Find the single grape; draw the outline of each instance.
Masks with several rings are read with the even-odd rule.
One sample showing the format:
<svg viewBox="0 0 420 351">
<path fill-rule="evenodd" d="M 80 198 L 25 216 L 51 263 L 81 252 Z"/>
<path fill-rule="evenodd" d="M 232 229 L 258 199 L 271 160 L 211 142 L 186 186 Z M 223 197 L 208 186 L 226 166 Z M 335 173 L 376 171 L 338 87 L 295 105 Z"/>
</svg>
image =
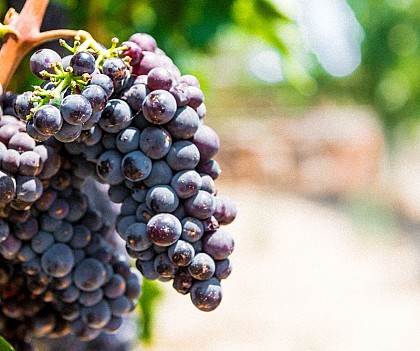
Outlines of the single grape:
<svg viewBox="0 0 420 351">
<path fill-rule="evenodd" d="M 197 113 L 189 105 L 184 107 L 178 108 L 173 119 L 167 124 L 165 126 L 174 137 L 181 139 L 188 139 L 194 136 L 200 125 L 200 121 Z"/>
<path fill-rule="evenodd" d="M 148 74 L 147 84 L 150 89 L 153 90 L 160 90 L 158 89 L 168 90 L 171 88 L 173 80 L 172 81 L 172 76 L 169 71 L 165 68 L 161 67 L 156 67 L 149 71 Z"/>
<path fill-rule="evenodd" d="M 102 87 L 106 94 L 107 99 L 109 99 L 112 94 L 114 89 L 112 81 L 107 75 L 103 74 L 97 74 L 92 77 L 90 84 L 93 85 L 97 85 L 101 87 Z"/>
<path fill-rule="evenodd" d="M 16 194 L 18 199 L 28 202 L 34 202 L 39 199 L 42 194 L 43 189 L 41 181 L 38 178 L 25 176 L 18 176 L 16 180 Z"/>
<path fill-rule="evenodd" d="M 129 106 L 135 111 L 140 111 L 142 108 L 143 101 L 150 92 L 150 89 L 144 84 L 135 84 L 122 93 L 120 98 L 125 101 L 126 101 Z"/>
<path fill-rule="evenodd" d="M 174 190 L 170 186 L 164 185 L 155 186 L 149 190 L 146 196 L 146 203 L 148 207 L 156 213 L 160 213 L 164 212 L 169 213 L 175 211 L 179 204 L 179 199 Z"/>
<path fill-rule="evenodd" d="M 80 76 L 84 74 L 90 74 L 94 72 L 96 66 L 95 65 L 95 59 L 90 53 L 82 51 L 75 53 L 70 60 L 70 67 L 72 67 L 73 71 L 73 75 L 78 76 Z"/>
<path fill-rule="evenodd" d="M 185 199 L 190 197 L 198 193 L 202 186 L 202 179 L 196 171 L 192 170 L 182 171 L 175 174 L 171 182 L 172 187 L 180 198 Z"/>
<path fill-rule="evenodd" d="M 175 265 L 180 266 L 186 266 L 190 264 L 195 255 L 195 251 L 192 245 L 186 241 L 182 240 L 178 240 L 177 242 L 172 245 L 168 248 L 168 257 Z"/>
<path fill-rule="evenodd" d="M 194 169 L 200 160 L 200 153 L 198 148 L 191 142 L 186 140 L 176 141 L 178 142 L 173 143 L 166 157 L 166 160 L 171 168 L 176 171 L 178 171 Z"/>
<path fill-rule="evenodd" d="M 210 278 L 214 275 L 216 267 L 214 261 L 208 254 L 204 253 L 198 253 L 192 260 L 188 267 L 188 270 L 192 277 L 199 280 L 206 280 Z"/>
<path fill-rule="evenodd" d="M 197 194 L 187 199 L 184 204 L 186 212 L 191 216 L 193 216 L 199 219 L 205 219 L 211 217 L 215 211 L 216 207 L 216 204 L 214 200 L 214 196 L 205 191 L 200 190 Z"/>
<path fill-rule="evenodd" d="M 117 274 L 114 274 L 108 283 L 104 286 L 103 290 L 106 297 L 113 299 L 118 297 L 124 294 L 126 287 L 126 283 L 124 279 L 121 275 Z"/>
<path fill-rule="evenodd" d="M 201 239 L 204 233 L 204 229 L 203 225 L 201 221 L 193 217 L 187 217 L 181 220 L 182 227 L 182 236 L 181 234 L 182 239 L 192 243 L 192 242 L 196 242 Z"/>
<path fill-rule="evenodd" d="M 14 173 L 18 172 L 20 164 L 20 156 L 19 152 L 13 149 L 7 149 L 2 156 L 2 169 L 7 172 L 10 173 Z"/>
<path fill-rule="evenodd" d="M 102 286 L 105 282 L 106 272 L 105 268 L 103 264 L 97 260 L 92 258 L 86 258 L 77 265 L 74 271 L 73 277 L 75 285 L 81 290 L 90 292 L 96 290 Z"/>
<path fill-rule="evenodd" d="M 144 100 L 142 109 L 144 117 L 150 122 L 154 124 L 164 124 L 170 121 L 174 116 L 176 112 L 177 106 L 176 101 L 172 94 L 165 90 L 155 90 L 148 94 Z"/>
<path fill-rule="evenodd" d="M 103 65 L 103 73 L 112 79 L 112 81 L 120 81 L 124 79 L 127 68 L 127 67 L 123 60 L 119 58 L 115 57 L 116 58 L 109 58 L 104 60 Z"/>
<path fill-rule="evenodd" d="M 137 150 L 139 146 L 140 135 L 140 131 L 136 128 L 132 127 L 128 127 L 120 132 L 117 136 L 116 141 L 116 145 L 119 151 L 123 152 L 121 153 L 126 153 Z"/>
<path fill-rule="evenodd" d="M 35 113 L 33 119 L 33 123 L 36 130 L 40 133 L 44 135 L 53 135 L 57 133 L 60 129 L 63 123 L 63 119 L 61 115 L 59 110 L 55 107 L 51 105 L 44 105 L 39 108 Z"/>
<path fill-rule="evenodd" d="M 170 214 L 166 213 L 158 214 L 151 218 L 147 224 L 147 234 L 150 240 L 155 244 L 159 246 L 168 246 L 176 242 L 180 238 L 182 230 L 182 226 L 178 219 L 174 216 Z"/>
<path fill-rule="evenodd" d="M 167 278 L 173 278 L 175 275 L 178 269 L 178 267 L 171 261 L 166 253 L 162 253 L 162 254 L 157 255 L 154 260 L 154 268 L 157 273 L 162 277 Z"/>
<path fill-rule="evenodd" d="M 95 84 L 90 84 L 82 91 L 81 95 L 87 99 L 90 102 L 92 110 L 92 113 L 96 113 L 103 110 L 106 105 L 108 99 L 107 94 L 104 89 L 100 86 Z"/>
<path fill-rule="evenodd" d="M 125 101 L 117 99 L 112 99 L 108 101 L 106 106 L 102 112 L 101 119 L 99 120 L 99 124 L 104 131 L 111 133 L 117 133 L 128 126 L 132 119 L 132 115 L 131 110 L 129 106 Z"/>
<path fill-rule="evenodd" d="M 82 291 L 80 294 L 78 301 L 81 305 L 88 307 L 93 306 L 100 302 L 103 298 L 104 294 L 102 289 L 98 289 L 91 292 Z"/>
<path fill-rule="evenodd" d="M 89 327 L 93 328 L 98 329 L 102 328 L 107 325 L 111 318 L 111 309 L 109 305 L 105 300 L 101 300 L 98 304 L 88 307 L 82 308 L 81 315 L 82 319 Z"/>
<path fill-rule="evenodd" d="M 233 252 L 234 248 L 234 242 L 233 238 L 230 233 L 222 229 L 211 231 L 205 234 L 203 238 L 203 251 L 211 256 L 216 260 L 223 260 L 227 258 Z"/>
<path fill-rule="evenodd" d="M 17 96 L 14 106 L 14 111 L 15 109 L 16 114 L 21 120 L 26 121 L 26 117 L 30 114 L 31 109 L 34 108 L 34 104 L 31 100 L 32 96 L 32 92 L 28 91 Z"/>
<path fill-rule="evenodd" d="M 188 105 L 195 109 L 199 107 L 204 101 L 204 95 L 201 89 L 195 86 L 188 86 L 187 91 L 188 101 Z"/>
<path fill-rule="evenodd" d="M 30 137 L 27 133 L 22 132 L 18 132 L 11 137 L 8 143 L 8 148 L 16 150 L 20 153 L 24 152 L 25 151 L 30 151 L 34 149 L 36 145 L 36 143 L 34 139 Z"/>
<path fill-rule="evenodd" d="M 138 44 L 133 41 L 125 41 L 120 45 L 128 48 L 119 55 L 123 58 L 128 56 L 131 60 L 130 61 L 130 65 L 135 65 L 139 63 L 141 58 L 142 50 L 142 49 Z"/>
<path fill-rule="evenodd" d="M 138 251 L 143 251 L 147 249 L 152 246 L 152 242 L 149 239 L 147 232 L 147 226 L 145 223 L 141 223 L 137 222 L 130 225 L 125 232 L 124 236 L 127 243 L 127 246 L 133 250 Z"/>
<path fill-rule="evenodd" d="M 194 283 L 190 293 L 191 299 L 194 305 L 199 309 L 203 311 L 207 312 L 211 311 L 215 309 L 220 305 L 222 298 L 222 290 L 219 281 L 215 278 L 211 278 L 206 281 L 198 281 Z"/>
<path fill-rule="evenodd" d="M 54 135 L 55 139 L 59 141 L 64 143 L 68 143 L 73 141 L 77 139 L 81 134 L 82 130 L 82 125 L 78 125 L 70 124 L 65 121 L 64 120 L 61 128 L 59 132 Z"/>
<path fill-rule="evenodd" d="M 51 233 L 44 231 L 38 231 L 36 235 L 32 238 L 31 243 L 31 247 L 33 251 L 39 254 L 41 254 L 47 251 L 47 249 L 53 245 L 54 241 L 54 237 Z"/>
<path fill-rule="evenodd" d="M 190 292 L 194 281 L 194 278 L 190 275 L 188 271 L 184 271 L 180 270 L 175 276 L 173 280 L 173 288 L 178 292 L 184 295 L 185 295 Z"/>
<path fill-rule="evenodd" d="M 54 64 L 58 62 L 62 63 L 59 54 L 54 51 L 50 49 L 41 49 L 32 54 L 30 61 L 30 68 L 33 73 L 39 78 L 44 79 L 49 79 L 41 73 L 46 70 L 49 73 L 55 73 L 54 68 Z"/>
<path fill-rule="evenodd" d="M 38 174 L 41 168 L 41 159 L 38 153 L 37 153 L 33 151 L 25 151 L 20 155 L 19 172 L 21 175 L 30 176 L 34 176 Z"/>
<path fill-rule="evenodd" d="M 166 161 L 163 160 L 153 161 L 151 172 L 147 178 L 143 180 L 144 185 L 150 188 L 157 185 L 170 185 L 173 175 L 173 171 L 169 166 Z M 145 198 L 137 201 L 141 202 L 145 200 Z"/>
<path fill-rule="evenodd" d="M 144 33 L 137 33 L 132 35 L 129 39 L 129 41 L 136 43 L 142 50 L 149 51 L 155 51 L 157 47 L 157 45 L 156 41 L 153 37 L 148 34 Z"/>
<path fill-rule="evenodd" d="M 199 88 L 200 88 L 200 84 L 198 80 L 195 76 L 187 74 L 188 75 L 182 75 L 178 80 L 179 83 L 182 83 Z"/>
<path fill-rule="evenodd" d="M 140 149 L 148 156 L 153 159 L 160 159 L 164 157 L 169 151 L 171 147 L 172 143 L 172 138 L 170 134 L 166 129 L 159 127 L 147 127 L 141 132 L 140 139 Z"/>
<path fill-rule="evenodd" d="M 188 99 L 188 85 L 184 83 L 179 83 L 178 81 L 178 83 L 172 86 L 169 90 L 169 91 L 174 97 L 176 101 L 178 107 L 182 107 L 187 105 L 189 100 Z"/>
<path fill-rule="evenodd" d="M 117 151 L 113 150 L 108 150 L 103 153 L 98 159 L 96 167 L 97 173 L 100 178 L 106 182 L 111 185 L 116 185 L 124 180 L 124 175 L 122 172 L 121 165 L 123 158 L 121 154 Z"/>
<path fill-rule="evenodd" d="M 72 94 L 65 97 L 62 101 L 60 107 L 60 111 L 63 118 L 67 123 L 74 125 L 80 125 L 87 121 L 91 117 L 93 110 L 90 102 L 84 95 Z"/>
<path fill-rule="evenodd" d="M 209 160 L 207 161 L 201 162 L 197 165 L 196 170 L 200 173 L 204 173 L 209 175 L 215 180 L 219 177 L 221 173 L 221 169 L 219 163 L 215 160 Z"/>
<path fill-rule="evenodd" d="M 14 199 L 16 195 L 16 183 L 15 179 L 11 177 L 0 171 L 0 203 L 8 203 Z"/>
<path fill-rule="evenodd" d="M 121 167 L 122 173 L 126 179 L 134 182 L 142 180 L 148 177 L 152 169 L 152 161 L 145 154 L 140 151 L 132 151 L 124 156 L 122 160 Z"/>
<path fill-rule="evenodd" d="M 58 278 L 64 277 L 72 271 L 74 264 L 74 257 L 72 251 L 69 246 L 63 243 L 56 243 L 49 247 L 47 251 L 44 252 L 41 258 L 41 264 L 44 272 L 51 276 Z"/>
</svg>

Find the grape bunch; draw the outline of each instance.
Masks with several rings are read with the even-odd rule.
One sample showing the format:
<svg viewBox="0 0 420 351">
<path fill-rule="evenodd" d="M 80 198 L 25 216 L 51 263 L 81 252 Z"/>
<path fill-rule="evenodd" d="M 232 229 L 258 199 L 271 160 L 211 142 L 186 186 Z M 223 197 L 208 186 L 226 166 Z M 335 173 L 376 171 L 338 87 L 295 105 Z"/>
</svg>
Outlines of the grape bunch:
<svg viewBox="0 0 420 351">
<path fill-rule="evenodd" d="M 193 75 L 183 75 L 150 35 L 137 33 L 121 44 L 114 38 L 110 50 L 90 38 L 76 38 L 73 46 L 60 42 L 72 53 L 61 58 L 53 49 L 39 49 L 30 58 L 30 69 L 43 83 L 22 94 L 5 93 L 2 98 L 3 116 L 0 123 L 0 262 L 10 268 L 4 277 L 21 281 L 15 297 L 34 299 L 49 310 L 37 309 L 27 312 L 12 299 L 12 313 L 6 299 L 0 298 L 0 303 L 5 320 L 22 328 L 25 342 L 32 337 L 54 337 L 71 335 L 85 341 L 96 339 L 105 332 L 114 332 L 121 325 L 123 316 L 131 311 L 140 292 L 140 281 L 130 264 L 129 257 L 135 260 L 135 265 L 145 279 L 170 281 L 177 292 L 190 295 L 193 304 L 202 311 L 211 311 L 218 307 L 222 298 L 220 281 L 228 277 L 232 269 L 230 255 L 234 249 L 234 238 L 220 226 L 230 224 L 236 218 L 236 207 L 229 198 L 218 193 L 215 182 L 222 172 L 215 157 L 221 145 L 215 131 L 204 123 L 206 108 L 199 81 Z M 108 186 L 108 199 L 121 207 L 114 224 L 89 201 L 84 189 L 89 179 Z M 117 254 L 115 230 L 125 243 L 125 255 Z"/>
</svg>

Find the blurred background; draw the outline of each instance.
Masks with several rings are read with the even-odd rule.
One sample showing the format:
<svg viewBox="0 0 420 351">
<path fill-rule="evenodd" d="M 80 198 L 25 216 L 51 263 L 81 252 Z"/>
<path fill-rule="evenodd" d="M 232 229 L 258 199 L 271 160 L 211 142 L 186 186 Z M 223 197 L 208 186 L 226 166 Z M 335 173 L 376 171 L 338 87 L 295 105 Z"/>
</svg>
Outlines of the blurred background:
<svg viewBox="0 0 420 351">
<path fill-rule="evenodd" d="M 186 297 L 176 294 L 170 286 L 147 286 L 148 295 L 160 298 L 147 300 L 148 314 L 139 317 L 143 343 L 137 349 L 200 351 L 248 350 L 275 351 L 418 350 L 420 345 L 420 142 L 420 0 L 194 0 L 150 1 L 106 0 L 100 1 L 52 0 L 43 28 L 86 29 L 106 46 L 115 35 L 123 41 L 136 32 L 149 32 L 185 74 L 195 74 L 200 80 L 206 97 L 207 121 L 220 135 L 223 147 L 216 158 L 224 171 L 217 183 L 221 193 L 231 196 L 238 206 L 239 216 L 229 228 L 236 238 L 235 270 L 224 284 L 224 301 L 218 309 L 210 314 L 197 311 Z M 34 84 L 25 61 L 9 88 L 19 93 Z M 0 2 L 2 14 L 10 6 L 20 9 L 23 1 Z"/>
</svg>

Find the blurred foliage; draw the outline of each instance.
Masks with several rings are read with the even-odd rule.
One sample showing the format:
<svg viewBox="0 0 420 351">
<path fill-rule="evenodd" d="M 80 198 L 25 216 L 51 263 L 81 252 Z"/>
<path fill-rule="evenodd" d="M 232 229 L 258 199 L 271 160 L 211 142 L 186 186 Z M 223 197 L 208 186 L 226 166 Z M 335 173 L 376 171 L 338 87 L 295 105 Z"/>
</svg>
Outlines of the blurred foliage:
<svg viewBox="0 0 420 351">
<path fill-rule="evenodd" d="M 146 344 L 150 344 L 153 340 L 153 329 L 154 317 L 156 312 L 156 308 L 158 303 L 163 296 L 163 292 L 156 282 L 143 279 L 142 282 L 142 292 L 140 297 L 138 307 L 139 305 L 140 314 L 138 322 L 139 330 L 139 340 Z"/>
<path fill-rule="evenodd" d="M 394 2 L 387 0 L 347 0 L 365 32 L 365 38 L 362 44 L 362 63 L 355 73 L 345 79 L 335 79 L 328 76 L 319 70 L 317 74 L 320 95 L 334 96 L 340 99 L 351 98 L 355 103 L 372 105 L 377 111 L 384 122 L 385 126 L 391 129 L 403 121 L 409 124 L 420 119 L 420 48 L 419 44 L 420 34 L 420 0 L 403 0 Z"/>
<path fill-rule="evenodd" d="M 14 351 L 14 349 L 4 338 L 0 336 L 0 351 Z"/>
</svg>

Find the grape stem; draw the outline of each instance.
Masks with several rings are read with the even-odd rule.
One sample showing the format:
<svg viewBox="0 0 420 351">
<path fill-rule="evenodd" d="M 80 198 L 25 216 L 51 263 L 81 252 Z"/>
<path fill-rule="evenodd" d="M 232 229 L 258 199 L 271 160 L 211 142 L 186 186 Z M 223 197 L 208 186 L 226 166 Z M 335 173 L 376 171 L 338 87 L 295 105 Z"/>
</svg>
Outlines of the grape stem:
<svg viewBox="0 0 420 351">
<path fill-rule="evenodd" d="M 10 9 L 5 16 L 4 25 L 0 26 L 0 33 L 3 39 L 3 44 L 0 50 L 0 84 L 5 91 L 21 60 L 29 51 L 43 43 L 61 38 L 69 39 L 78 36 L 85 40 L 92 38 L 89 32 L 66 29 L 62 29 L 40 32 L 41 26 L 49 0 L 27 0 L 20 14 L 17 13 L 14 9 Z"/>
</svg>

